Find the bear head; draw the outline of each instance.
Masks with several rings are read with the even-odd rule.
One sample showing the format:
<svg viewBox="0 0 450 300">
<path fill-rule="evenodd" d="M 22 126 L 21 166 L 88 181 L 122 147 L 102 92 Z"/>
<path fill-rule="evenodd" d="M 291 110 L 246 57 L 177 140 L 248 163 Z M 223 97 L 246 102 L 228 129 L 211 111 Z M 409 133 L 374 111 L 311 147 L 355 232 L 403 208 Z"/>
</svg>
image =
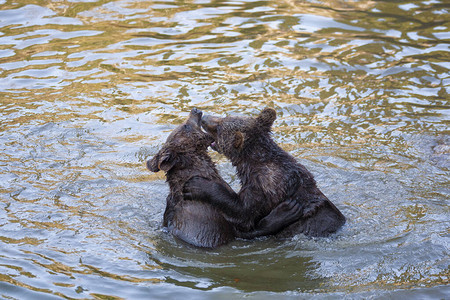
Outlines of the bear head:
<svg viewBox="0 0 450 300">
<path fill-rule="evenodd" d="M 266 108 L 256 117 L 234 116 L 228 116 L 223 118 L 206 115 L 202 119 L 202 128 L 214 138 L 214 142 L 210 145 L 213 149 L 231 159 L 242 154 L 243 151 L 251 151 L 251 146 L 253 145 L 260 144 L 261 139 L 270 139 L 271 128 L 276 118 L 276 113 L 274 109 L 270 108 Z"/>
<path fill-rule="evenodd" d="M 151 159 L 147 161 L 147 168 L 153 172 L 157 172 L 160 170 L 167 172 L 176 167 L 180 169 L 187 167 L 190 163 L 190 156 L 206 151 L 208 147 L 213 141 L 212 136 L 201 129 L 201 119 L 203 114 L 201 110 L 194 108 L 191 111 L 186 121 L 174 129 L 169 136 L 159 152 Z"/>
</svg>

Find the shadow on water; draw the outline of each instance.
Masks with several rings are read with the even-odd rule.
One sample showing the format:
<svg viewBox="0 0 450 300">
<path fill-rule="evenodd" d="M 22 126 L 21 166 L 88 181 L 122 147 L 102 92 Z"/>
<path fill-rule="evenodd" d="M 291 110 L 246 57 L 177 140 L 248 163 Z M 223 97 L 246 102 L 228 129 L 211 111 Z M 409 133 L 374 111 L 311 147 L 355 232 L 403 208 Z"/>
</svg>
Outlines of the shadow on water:
<svg viewBox="0 0 450 300">
<path fill-rule="evenodd" d="M 176 273 L 166 278 L 166 282 L 195 289 L 208 290 L 226 286 L 245 292 L 264 291 L 276 292 L 295 291 L 313 291 L 319 289 L 323 283 L 323 279 L 312 276 L 312 271 L 315 267 L 311 257 L 292 254 L 293 245 L 270 239 L 259 241 L 236 241 L 219 249 L 212 250 L 197 249 L 166 236 L 160 239 L 155 246 L 155 252 L 148 254 L 150 260 L 168 270 L 176 271 Z"/>
</svg>

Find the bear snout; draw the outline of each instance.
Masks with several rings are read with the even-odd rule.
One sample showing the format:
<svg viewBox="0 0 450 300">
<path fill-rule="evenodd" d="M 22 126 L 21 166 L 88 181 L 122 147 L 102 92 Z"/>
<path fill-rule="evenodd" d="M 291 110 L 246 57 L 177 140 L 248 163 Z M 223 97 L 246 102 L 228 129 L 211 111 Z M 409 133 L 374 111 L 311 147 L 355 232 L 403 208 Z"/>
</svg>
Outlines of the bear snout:
<svg viewBox="0 0 450 300">
<path fill-rule="evenodd" d="M 204 115 L 201 120 L 201 124 L 204 130 L 216 137 L 217 131 L 217 127 L 219 124 L 219 118 L 207 115 Z"/>
</svg>

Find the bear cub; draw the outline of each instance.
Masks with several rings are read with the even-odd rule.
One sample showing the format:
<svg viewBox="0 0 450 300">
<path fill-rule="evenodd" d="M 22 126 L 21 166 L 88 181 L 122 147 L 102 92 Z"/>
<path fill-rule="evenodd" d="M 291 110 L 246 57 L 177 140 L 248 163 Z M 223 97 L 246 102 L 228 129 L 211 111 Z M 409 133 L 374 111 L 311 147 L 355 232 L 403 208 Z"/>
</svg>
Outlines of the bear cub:
<svg viewBox="0 0 450 300">
<path fill-rule="evenodd" d="M 185 122 L 173 130 L 160 150 L 153 158 L 147 161 L 147 168 L 153 172 L 164 171 L 170 188 L 166 201 L 166 206 L 163 219 L 163 224 L 173 235 L 190 244 L 199 247 L 214 248 L 225 244 L 237 237 L 250 239 L 256 237 L 275 234 L 300 218 L 300 205 L 294 201 L 287 201 L 281 202 L 270 210 L 266 210 L 264 215 L 250 216 L 238 213 L 233 209 L 228 211 L 212 203 L 218 202 L 222 203 L 233 202 L 237 196 L 231 188 L 220 176 L 213 162 L 207 153 L 207 149 L 214 140 L 211 135 L 201 129 L 202 112 L 194 108 Z M 185 199 L 183 192 L 185 183 L 194 179 L 205 180 L 208 184 L 213 183 L 220 192 L 206 197 Z M 246 229 L 238 225 L 244 222 L 249 224 Z M 207 186 L 197 186 L 197 190 L 207 189 Z M 258 221 L 250 224 L 249 219 Z"/>
<path fill-rule="evenodd" d="M 301 206 L 301 218 L 280 232 L 279 236 L 288 237 L 301 233 L 310 236 L 327 236 L 335 232 L 344 225 L 346 220 L 344 216 L 339 210 L 318 188 L 312 174 L 292 156 L 278 146 L 271 137 L 271 128 L 276 118 L 276 111 L 270 108 L 265 108 L 257 117 L 229 116 L 223 118 L 205 115 L 202 119 L 202 127 L 215 139 L 210 147 L 226 156 L 236 168 L 238 176 L 241 182 L 241 188 L 237 197 L 230 193 L 227 201 L 221 201 L 224 197 L 214 198 L 210 196 L 219 193 L 227 193 L 224 189 L 206 178 L 194 178 L 187 183 L 184 191 L 187 198 L 201 198 L 210 200 L 212 205 L 226 211 L 233 210 L 241 221 L 237 226 L 241 231 L 249 230 L 260 220 L 278 205 L 288 199 L 295 201 Z"/>
</svg>

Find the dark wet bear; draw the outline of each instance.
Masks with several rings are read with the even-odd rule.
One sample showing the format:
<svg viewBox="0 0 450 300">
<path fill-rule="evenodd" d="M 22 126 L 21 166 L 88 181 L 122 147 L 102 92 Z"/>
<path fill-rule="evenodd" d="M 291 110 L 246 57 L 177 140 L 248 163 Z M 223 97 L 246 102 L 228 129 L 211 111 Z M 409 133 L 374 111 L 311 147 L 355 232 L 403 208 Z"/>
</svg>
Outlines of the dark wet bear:
<svg viewBox="0 0 450 300">
<path fill-rule="evenodd" d="M 218 200 L 212 204 L 226 211 L 232 211 L 244 221 L 238 225 L 241 230 L 248 230 L 275 207 L 287 199 L 293 199 L 301 206 L 302 214 L 300 219 L 283 230 L 279 235 L 285 237 L 301 233 L 310 236 L 326 236 L 337 231 L 345 222 L 345 217 L 335 206 L 318 188 L 312 174 L 292 156 L 280 148 L 271 137 L 271 127 L 276 117 L 276 111 L 267 107 L 256 117 L 234 117 L 230 116 L 223 118 L 204 116 L 202 120 L 202 127 L 215 138 L 211 147 L 226 156 L 236 168 L 241 182 L 241 189 L 237 197 L 225 196 L 220 197 L 216 196 L 227 191 L 214 183 L 201 178 L 195 178 L 186 184 L 185 193 L 186 197 L 191 197 Z M 228 201 L 219 201 L 226 198 Z M 210 195 L 216 195 L 214 199 Z"/>
<path fill-rule="evenodd" d="M 258 217 L 258 224 L 253 224 L 247 229 L 242 230 L 236 225 L 245 221 L 240 218 L 248 219 L 253 217 L 234 213 L 236 211 L 226 211 L 209 203 L 233 201 L 237 196 L 228 184 L 221 178 L 207 152 L 207 148 L 214 141 L 210 135 L 201 130 L 200 123 L 202 114 L 201 110 L 193 109 L 185 123 L 179 126 L 170 134 L 162 148 L 155 156 L 147 162 L 148 169 L 154 172 L 161 170 L 166 171 L 166 178 L 170 188 L 170 192 L 166 200 L 166 206 L 163 223 L 174 235 L 188 243 L 196 246 L 213 248 L 227 243 L 236 237 L 247 238 L 253 238 L 259 236 L 275 234 L 300 217 L 300 206 L 294 201 L 285 201 L 270 211 L 264 217 Z M 195 201 L 195 197 L 189 201 L 183 197 L 183 187 L 188 180 L 199 178 L 214 183 L 216 187 L 228 192 L 224 195 L 212 195 L 205 201 Z"/>
</svg>

